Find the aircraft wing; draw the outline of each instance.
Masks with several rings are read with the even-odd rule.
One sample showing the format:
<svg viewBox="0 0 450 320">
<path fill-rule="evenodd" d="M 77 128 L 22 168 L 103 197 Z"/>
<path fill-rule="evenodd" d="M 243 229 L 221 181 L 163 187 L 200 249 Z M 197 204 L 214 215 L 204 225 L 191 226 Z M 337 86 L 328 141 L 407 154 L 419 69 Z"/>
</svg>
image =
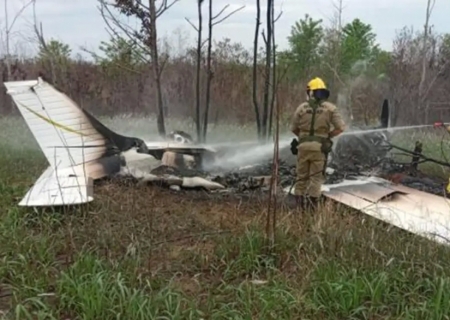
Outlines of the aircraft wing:
<svg viewBox="0 0 450 320">
<path fill-rule="evenodd" d="M 85 175 L 81 167 L 77 168 L 67 168 L 58 170 L 54 170 L 50 165 L 42 174 L 20 202 L 18 206 L 51 206 L 72 205 L 86 203 L 93 200 L 93 180 Z"/>
<path fill-rule="evenodd" d="M 157 159 L 161 159 L 165 152 L 172 152 L 185 154 L 190 155 L 195 155 L 207 153 L 215 153 L 216 151 L 212 148 L 207 146 L 187 144 L 183 143 L 169 142 L 153 142 L 151 143 L 146 143 L 149 153 L 156 157 Z"/>
<path fill-rule="evenodd" d="M 342 183 L 325 185 L 323 187 L 323 195 L 327 197 L 359 211 L 402 229 L 437 242 L 450 244 L 450 201 L 445 198 L 424 192 L 401 185 L 396 185 L 389 181 L 380 178 L 372 177 L 361 177 L 356 180 L 344 180 Z"/>
</svg>

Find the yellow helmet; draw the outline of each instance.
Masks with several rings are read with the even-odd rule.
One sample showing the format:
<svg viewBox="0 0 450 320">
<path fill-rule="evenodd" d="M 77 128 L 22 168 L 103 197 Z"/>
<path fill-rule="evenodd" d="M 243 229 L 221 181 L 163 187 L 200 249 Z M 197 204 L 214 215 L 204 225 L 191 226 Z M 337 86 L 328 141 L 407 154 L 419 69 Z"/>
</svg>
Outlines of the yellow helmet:
<svg viewBox="0 0 450 320">
<path fill-rule="evenodd" d="M 322 89 L 326 89 L 326 86 L 324 82 L 321 78 L 315 77 L 317 78 L 315 78 L 308 82 L 307 86 L 307 90 L 311 90 L 312 91 Z"/>
</svg>

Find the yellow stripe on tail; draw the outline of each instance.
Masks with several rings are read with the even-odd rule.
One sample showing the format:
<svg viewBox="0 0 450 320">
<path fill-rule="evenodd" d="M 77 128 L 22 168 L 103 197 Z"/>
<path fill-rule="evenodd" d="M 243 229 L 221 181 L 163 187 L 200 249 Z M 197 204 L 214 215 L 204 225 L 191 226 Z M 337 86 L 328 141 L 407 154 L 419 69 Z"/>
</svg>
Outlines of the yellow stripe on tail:
<svg viewBox="0 0 450 320">
<path fill-rule="evenodd" d="M 20 104 L 21 106 L 29 111 L 41 119 L 45 121 L 50 124 L 54 125 L 54 126 L 66 131 L 69 132 L 77 134 L 81 136 L 87 136 L 81 132 L 78 131 L 71 128 L 58 123 L 50 119 L 45 117 L 33 110 L 26 106 L 22 104 Z"/>
</svg>

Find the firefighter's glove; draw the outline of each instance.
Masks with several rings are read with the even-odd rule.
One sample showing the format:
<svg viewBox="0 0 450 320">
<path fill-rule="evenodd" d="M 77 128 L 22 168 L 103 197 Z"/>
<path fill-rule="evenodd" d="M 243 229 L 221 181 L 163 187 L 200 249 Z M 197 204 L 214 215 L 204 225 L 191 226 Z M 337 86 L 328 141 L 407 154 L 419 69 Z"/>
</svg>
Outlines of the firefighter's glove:
<svg viewBox="0 0 450 320">
<path fill-rule="evenodd" d="M 333 143 L 333 142 L 330 137 L 328 139 L 324 139 L 321 146 L 321 150 L 324 154 L 328 154 L 332 151 Z"/>
<path fill-rule="evenodd" d="M 299 144 L 297 139 L 294 138 L 291 142 L 290 146 L 291 146 L 290 150 L 293 155 L 297 155 L 298 153 L 298 148 L 297 150 L 298 144 Z"/>
</svg>

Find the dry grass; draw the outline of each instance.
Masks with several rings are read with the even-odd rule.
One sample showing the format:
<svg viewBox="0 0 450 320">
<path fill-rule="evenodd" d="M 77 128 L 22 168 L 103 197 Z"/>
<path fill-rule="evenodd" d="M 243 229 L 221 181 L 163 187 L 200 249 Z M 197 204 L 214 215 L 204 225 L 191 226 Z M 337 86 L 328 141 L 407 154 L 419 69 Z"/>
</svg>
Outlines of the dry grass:
<svg viewBox="0 0 450 320">
<path fill-rule="evenodd" d="M 6 319 L 448 319 L 450 315 L 450 250 L 329 202 L 319 216 L 302 216 L 284 207 L 280 213 L 275 255 L 267 255 L 264 245 L 264 224 L 265 206 L 261 199 L 240 198 L 236 196 L 214 196 L 201 192 L 177 193 L 152 187 L 125 186 L 103 183 L 96 188 L 96 201 L 90 205 L 65 211 L 48 210 L 40 212 L 17 208 L 15 204 L 45 167 L 45 162 L 38 150 L 17 135 L 15 147 L 3 143 L 0 159 L 0 314 Z"/>
</svg>

